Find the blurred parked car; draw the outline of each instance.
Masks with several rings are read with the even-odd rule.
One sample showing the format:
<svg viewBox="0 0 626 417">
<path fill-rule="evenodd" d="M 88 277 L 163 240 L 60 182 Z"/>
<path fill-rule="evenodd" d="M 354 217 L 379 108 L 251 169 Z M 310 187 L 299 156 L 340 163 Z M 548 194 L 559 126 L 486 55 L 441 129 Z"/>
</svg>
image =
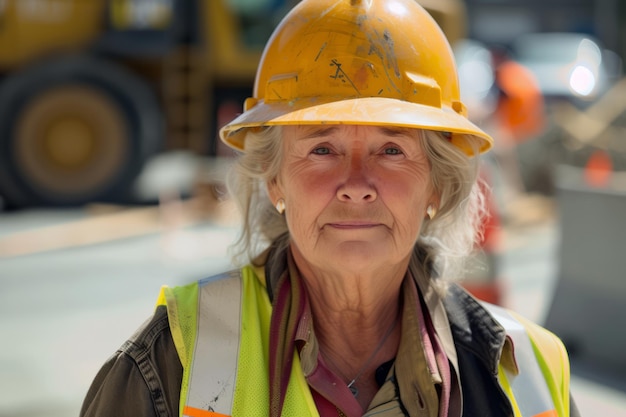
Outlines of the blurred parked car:
<svg viewBox="0 0 626 417">
<path fill-rule="evenodd" d="M 591 169 L 601 154 L 605 170 L 626 171 L 626 148 L 624 140 L 626 129 L 626 79 L 622 78 L 622 60 L 613 52 L 603 48 L 599 41 L 588 35 L 576 33 L 535 33 L 522 36 L 514 43 L 513 48 L 516 58 L 534 73 L 546 100 L 548 112 L 548 124 L 544 132 L 537 140 L 522 144 L 517 149 L 524 182 L 527 190 L 551 194 L 555 192 L 554 168 L 561 164 L 574 167 Z"/>
<path fill-rule="evenodd" d="M 512 45 L 513 53 L 517 61 L 532 71 L 538 82 L 542 92 L 546 98 L 565 98 L 578 103 L 583 103 L 592 101 L 606 91 L 621 75 L 621 59 L 613 52 L 603 48 L 599 41 L 588 35 L 580 33 L 530 33 L 519 37 Z"/>
</svg>

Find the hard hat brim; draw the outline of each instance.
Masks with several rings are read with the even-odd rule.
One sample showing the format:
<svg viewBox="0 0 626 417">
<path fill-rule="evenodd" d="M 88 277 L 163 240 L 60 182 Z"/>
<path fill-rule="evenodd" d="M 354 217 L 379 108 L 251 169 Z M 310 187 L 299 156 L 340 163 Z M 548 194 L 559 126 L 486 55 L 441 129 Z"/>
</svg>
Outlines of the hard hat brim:
<svg viewBox="0 0 626 417">
<path fill-rule="evenodd" d="M 392 98 L 376 97 L 357 98 L 326 102 L 321 102 L 315 99 L 303 99 L 296 102 L 275 102 L 267 103 L 260 101 L 254 106 L 220 129 L 220 139 L 229 146 L 237 150 L 245 150 L 244 140 L 247 128 L 281 125 L 350 124 L 399 127 L 431 130 L 451 133 L 451 142 L 470 156 L 475 152 L 469 144 L 467 136 L 473 136 L 479 139 L 479 153 L 487 152 L 493 145 L 493 139 L 486 133 L 460 114 L 447 107 L 438 108 Z"/>
</svg>

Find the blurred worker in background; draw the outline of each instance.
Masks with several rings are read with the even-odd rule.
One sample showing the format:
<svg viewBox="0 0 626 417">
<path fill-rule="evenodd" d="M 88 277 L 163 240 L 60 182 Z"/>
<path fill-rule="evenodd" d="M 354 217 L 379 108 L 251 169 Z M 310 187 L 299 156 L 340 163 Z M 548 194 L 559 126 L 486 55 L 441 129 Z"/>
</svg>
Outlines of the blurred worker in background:
<svg viewBox="0 0 626 417">
<path fill-rule="evenodd" d="M 494 155 L 499 165 L 504 185 L 501 193 L 504 201 L 513 201 L 522 197 L 525 191 L 521 175 L 517 154 L 517 147 L 520 143 L 537 137 L 543 130 L 545 126 L 545 111 L 544 100 L 538 84 L 533 74 L 525 67 L 511 58 L 509 53 L 503 48 L 492 47 L 491 52 L 493 57 L 495 72 L 495 85 L 498 95 L 496 108 L 489 128 L 491 133 L 498 138 L 497 144 L 494 148 Z"/>
<path fill-rule="evenodd" d="M 222 140 L 239 152 L 229 187 L 243 214 L 243 230 L 237 247 L 244 260 L 242 268 L 183 287 L 163 288 L 154 315 L 102 368 L 85 398 L 81 416 L 400 416 L 577 416 L 570 402 L 568 356 L 557 337 L 511 312 L 479 302 L 450 280 L 464 274 L 460 259 L 474 248 L 485 205 L 477 178 L 481 154 L 492 147 L 492 138 L 469 121 L 460 98 L 454 59 L 445 37 L 430 15 L 413 0 L 304 0 L 283 19 L 267 44 L 257 75 L 253 96 L 246 101 L 244 113 L 220 130 Z"/>
<path fill-rule="evenodd" d="M 476 41 L 466 39 L 458 42 L 453 46 L 459 69 L 459 76 L 462 99 L 467 106 L 470 119 L 498 139 L 495 143 L 493 151 L 483 174 L 493 187 L 499 213 L 508 222 L 514 214 L 515 204 L 524 197 L 525 191 L 518 162 L 517 147 L 522 142 L 538 137 L 543 131 L 546 123 L 546 113 L 544 99 L 534 75 L 525 67 L 513 59 L 506 48 L 496 45 L 488 47 Z"/>
</svg>

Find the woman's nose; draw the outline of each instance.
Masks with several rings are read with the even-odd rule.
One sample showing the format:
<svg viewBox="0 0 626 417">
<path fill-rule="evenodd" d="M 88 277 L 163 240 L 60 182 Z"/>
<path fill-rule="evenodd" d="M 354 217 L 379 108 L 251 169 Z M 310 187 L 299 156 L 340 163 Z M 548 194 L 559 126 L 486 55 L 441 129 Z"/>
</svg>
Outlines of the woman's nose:
<svg viewBox="0 0 626 417">
<path fill-rule="evenodd" d="M 352 158 L 347 162 L 345 178 L 337 189 L 337 197 L 340 201 L 357 203 L 360 202 L 372 202 L 376 200 L 377 196 L 377 192 L 375 187 L 371 181 L 367 166 L 360 158 Z"/>
</svg>

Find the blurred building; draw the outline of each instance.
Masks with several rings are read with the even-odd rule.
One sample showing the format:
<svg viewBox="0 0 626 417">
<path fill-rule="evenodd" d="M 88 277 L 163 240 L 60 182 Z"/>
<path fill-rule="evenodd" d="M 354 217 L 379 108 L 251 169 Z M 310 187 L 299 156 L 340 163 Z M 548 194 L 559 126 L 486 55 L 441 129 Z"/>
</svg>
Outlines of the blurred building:
<svg viewBox="0 0 626 417">
<path fill-rule="evenodd" d="M 617 52 L 624 59 L 626 54 L 626 2 L 619 0 L 466 0 L 470 32 L 469 37 L 488 43 L 509 43 L 522 34 L 532 32 L 580 32 L 592 35 L 599 39 L 607 48 Z"/>
</svg>

